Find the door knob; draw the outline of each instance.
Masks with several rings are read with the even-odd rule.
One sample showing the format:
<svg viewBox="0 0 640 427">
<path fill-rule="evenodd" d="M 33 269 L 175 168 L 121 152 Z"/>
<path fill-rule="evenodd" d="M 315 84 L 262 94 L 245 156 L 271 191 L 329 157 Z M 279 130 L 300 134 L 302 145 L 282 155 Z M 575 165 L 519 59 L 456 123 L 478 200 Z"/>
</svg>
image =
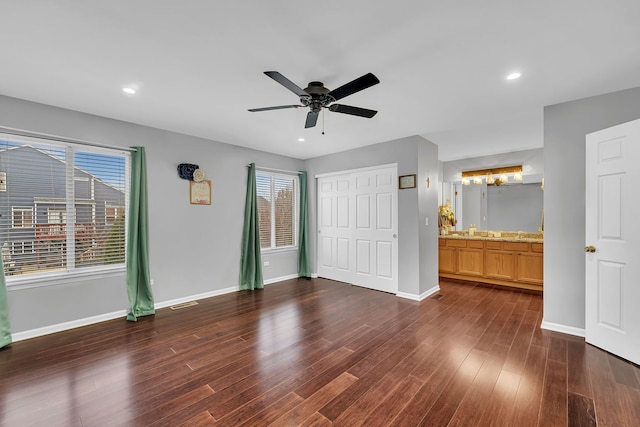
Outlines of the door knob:
<svg viewBox="0 0 640 427">
<path fill-rule="evenodd" d="M 585 252 L 591 253 L 595 253 L 596 251 L 596 247 L 591 245 L 585 247 Z"/>
</svg>

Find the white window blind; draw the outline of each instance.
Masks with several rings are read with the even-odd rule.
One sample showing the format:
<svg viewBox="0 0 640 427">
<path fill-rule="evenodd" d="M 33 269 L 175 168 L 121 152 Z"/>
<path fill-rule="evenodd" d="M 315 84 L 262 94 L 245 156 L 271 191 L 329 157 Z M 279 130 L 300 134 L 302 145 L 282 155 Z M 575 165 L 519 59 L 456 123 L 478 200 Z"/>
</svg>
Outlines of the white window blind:
<svg viewBox="0 0 640 427">
<path fill-rule="evenodd" d="M 257 199 L 261 250 L 270 249 L 291 248 L 297 246 L 297 211 L 298 189 L 298 177 L 258 171 L 256 175 Z"/>
<path fill-rule="evenodd" d="M 125 211 L 128 194 L 128 178 L 129 154 L 123 151 L 98 148 L 0 134 L 0 172 L 5 179 L 5 186 L 0 189 L 0 241 L 6 276 L 43 275 L 64 272 L 99 270 L 106 266 L 125 265 Z"/>
</svg>

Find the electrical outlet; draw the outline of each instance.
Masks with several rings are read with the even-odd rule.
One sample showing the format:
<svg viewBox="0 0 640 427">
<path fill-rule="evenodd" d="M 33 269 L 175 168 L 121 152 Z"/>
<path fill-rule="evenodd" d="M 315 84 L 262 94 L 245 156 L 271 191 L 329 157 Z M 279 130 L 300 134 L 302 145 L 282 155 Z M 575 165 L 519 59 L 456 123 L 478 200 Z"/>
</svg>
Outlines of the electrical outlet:
<svg viewBox="0 0 640 427">
<path fill-rule="evenodd" d="M 263 263 L 263 267 L 264 265 L 265 267 L 270 265 L 270 262 L 268 261 L 264 261 Z"/>
</svg>

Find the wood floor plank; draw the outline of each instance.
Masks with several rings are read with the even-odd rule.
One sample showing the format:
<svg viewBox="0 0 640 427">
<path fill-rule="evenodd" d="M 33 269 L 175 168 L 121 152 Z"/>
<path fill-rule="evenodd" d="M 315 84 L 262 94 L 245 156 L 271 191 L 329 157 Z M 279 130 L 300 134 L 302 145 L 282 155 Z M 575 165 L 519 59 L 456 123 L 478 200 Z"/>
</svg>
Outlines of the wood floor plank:
<svg viewBox="0 0 640 427">
<path fill-rule="evenodd" d="M 547 358 L 547 349 L 535 346 L 530 346 L 515 400 L 512 414 L 510 418 L 512 426 L 537 426 L 541 404 L 541 398 L 543 391 L 544 376 Z"/>
<path fill-rule="evenodd" d="M 544 381 L 544 386 L 542 394 L 542 400 L 538 425 L 542 427 L 553 426 L 563 427 L 567 425 L 568 415 L 567 367 L 566 363 L 559 362 L 548 358 Z"/>
<path fill-rule="evenodd" d="M 422 421 L 419 426 L 447 426 L 455 413 L 464 397 L 469 390 L 469 385 L 474 379 L 487 357 L 487 353 L 474 349 L 469 354 L 455 374 L 452 379 L 447 385 L 448 393 L 441 393 L 439 397 L 426 413 Z"/>
<path fill-rule="evenodd" d="M 608 360 L 612 356 L 602 350 L 587 344 L 586 351 L 587 362 L 590 370 L 590 376 L 594 395 L 593 400 L 597 423 L 599 425 L 610 425 L 621 426 L 625 425 L 627 419 L 627 415 L 622 404 L 622 397 L 618 393 L 618 388 Z"/>
<path fill-rule="evenodd" d="M 346 372 L 325 386 L 291 410 L 285 413 L 268 425 L 278 426 L 287 425 L 302 425 L 303 422 L 310 417 L 329 401 L 349 387 L 352 384 L 358 380 L 358 378 Z"/>
<path fill-rule="evenodd" d="M 293 279 L 270 285 L 260 291 L 242 291 L 199 300 L 198 304 L 181 310 L 162 309 L 133 323 L 118 319 L 15 343 L 0 350 L 0 426 L 175 426 L 342 425 L 385 426 L 447 425 L 492 426 L 560 425 L 579 426 L 635 426 L 640 418 L 640 368 L 586 343 L 583 338 L 542 330 L 542 297 L 536 293 L 471 282 L 441 280 L 438 296 L 418 302 L 338 282 L 321 279 Z"/>
<path fill-rule="evenodd" d="M 597 426 L 595 411 L 593 401 L 591 398 L 576 393 L 568 392 L 568 427 L 593 427 Z"/>
<path fill-rule="evenodd" d="M 577 394 L 592 398 L 593 394 L 591 385 L 590 372 L 587 363 L 585 354 L 586 350 L 586 345 L 583 338 L 581 341 L 573 340 L 568 340 L 567 345 L 568 371 L 568 392 Z"/>
<path fill-rule="evenodd" d="M 491 393 L 495 386 L 503 366 L 504 361 L 509 350 L 505 347 L 497 344 L 491 347 L 491 349 L 478 373 L 471 383 L 468 391 L 460 403 L 451 420 L 448 425 L 452 427 L 457 426 L 464 427 L 472 425 L 482 416 L 486 408 L 487 398 Z"/>
</svg>

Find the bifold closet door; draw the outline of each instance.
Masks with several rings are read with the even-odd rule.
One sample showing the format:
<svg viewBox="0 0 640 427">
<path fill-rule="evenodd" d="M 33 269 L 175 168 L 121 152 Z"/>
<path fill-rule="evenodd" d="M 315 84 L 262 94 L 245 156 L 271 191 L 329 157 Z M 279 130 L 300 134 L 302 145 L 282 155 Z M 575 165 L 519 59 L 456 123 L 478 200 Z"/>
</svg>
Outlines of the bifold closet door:
<svg viewBox="0 0 640 427">
<path fill-rule="evenodd" d="M 352 277 L 352 256 L 351 237 L 353 228 L 351 210 L 353 188 L 350 175 L 343 175 L 318 178 L 318 276 L 331 279 L 351 283 Z"/>
<path fill-rule="evenodd" d="M 318 272 L 319 276 L 387 292 L 397 293 L 397 260 L 398 256 L 397 221 L 397 171 L 395 166 L 340 175 L 318 178 Z"/>
</svg>

